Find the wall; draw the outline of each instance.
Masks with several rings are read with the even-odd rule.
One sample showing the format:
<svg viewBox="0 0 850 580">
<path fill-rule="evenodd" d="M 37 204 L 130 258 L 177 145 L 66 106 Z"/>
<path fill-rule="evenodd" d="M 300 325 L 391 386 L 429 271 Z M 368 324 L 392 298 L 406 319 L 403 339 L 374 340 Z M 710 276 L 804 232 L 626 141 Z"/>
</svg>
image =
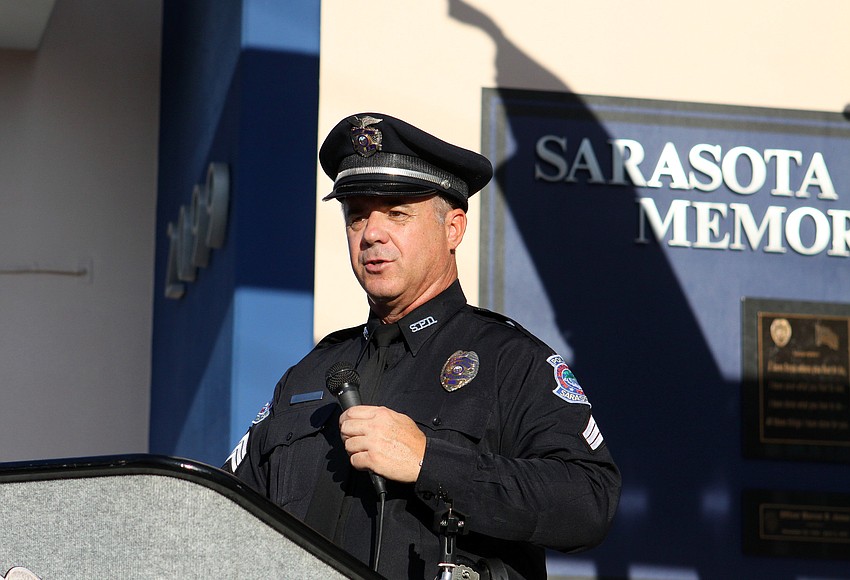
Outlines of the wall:
<svg viewBox="0 0 850 580">
<path fill-rule="evenodd" d="M 455 0 L 411 6 L 379 1 L 369 5 L 369 31 L 351 64 L 351 23 L 363 18 L 360 7 L 332 0 L 323 3 L 320 136 L 344 116 L 365 110 L 393 114 L 463 146 L 485 150 L 499 165 L 500 179 L 470 203 L 470 232 L 459 252 L 462 283 L 471 302 L 503 310 L 542 336 L 567 357 L 594 405 L 594 414 L 624 475 L 623 499 L 611 534 L 599 549 L 572 556 L 550 554 L 551 578 L 749 578 L 782 579 L 846 577 L 846 562 L 814 555 L 773 557 L 744 553 L 746 500 L 741 499 L 752 489 L 805 492 L 809 498 L 847 490 L 850 480 L 847 462 L 801 461 L 744 457 L 741 361 L 742 297 L 760 297 L 834 302 L 850 301 L 846 258 L 821 255 L 815 260 L 791 252 L 780 257 L 751 251 L 737 254 L 698 249 L 679 252 L 654 242 L 638 247 L 635 196 L 647 194 L 639 188 L 534 183 L 534 140 L 544 134 L 569 135 L 572 153 L 583 135 L 605 145 L 610 138 L 635 136 L 659 150 L 664 141 L 724 143 L 724 152 L 732 145 L 804 148 L 804 138 L 784 138 L 798 118 L 789 113 L 751 135 L 764 109 L 736 110 L 737 123 L 709 106 L 693 109 L 725 124 L 688 120 L 686 102 L 831 112 L 830 152 L 836 179 L 845 182 L 842 137 L 847 130 L 840 113 L 850 99 L 850 78 L 833 71 L 850 46 L 841 24 L 850 14 L 846 2 L 713 2 L 709 6 L 658 0 L 633 5 L 547 1 L 530 4 Z M 365 320 L 366 303 L 348 267 L 338 204 L 317 202 L 316 336 Z M 621 101 L 600 112 L 559 97 L 565 93 L 662 100 L 672 105 L 645 106 L 661 121 L 642 128 Z M 659 205 L 682 195 L 705 201 L 740 201 L 738 194 L 669 191 L 658 190 Z M 757 213 L 772 198 L 768 186 L 749 202 Z M 847 210 L 850 196 L 843 187 L 838 200 L 818 207 Z M 500 90 L 509 88 L 549 91 L 535 97 Z M 317 198 L 327 191 L 331 182 L 319 172 Z M 507 281 L 493 293 L 493 270 Z M 814 200 L 793 199 L 790 209 Z M 495 227 L 490 212 L 504 214 Z M 494 259 L 480 248 L 496 248 Z"/>
<path fill-rule="evenodd" d="M 161 0 L 134 0 L 106 3 L 93 0 L 62 0 L 57 3 L 38 52 L 0 51 L 0 336 L 0 441 L 0 461 L 147 451 L 148 432 L 154 212 L 156 196 Z"/>
<path fill-rule="evenodd" d="M 844 29 L 850 9 L 842 0 L 721 2 L 693 7 L 668 0 L 631 5 L 545 0 L 529 5 L 504 0 L 407 4 L 378 0 L 365 5 L 332 0 L 321 3 L 321 70 L 315 0 L 285 6 L 262 0 L 167 3 L 173 18 L 163 23 L 173 42 L 163 56 L 163 138 L 157 158 L 161 1 L 59 0 L 38 53 L 0 52 L 0 270 L 0 436 L 4 442 L 0 461 L 147 451 L 149 399 L 154 397 L 150 451 L 184 454 L 216 463 L 273 389 L 273 382 L 315 339 L 334 329 L 363 321 L 367 307 L 347 264 L 338 205 L 301 197 L 304 190 L 323 195 L 331 185 L 314 163 L 318 142 L 341 117 L 367 109 L 398 115 L 468 148 L 481 148 L 482 87 L 504 87 L 766 107 L 841 111 L 850 97 L 850 79 L 836 68 L 850 47 Z M 588 576 L 690 578 L 711 577 L 708 561 L 741 563 L 734 513 L 728 512 L 724 525 L 701 530 L 715 542 L 708 548 L 695 539 L 695 522 L 676 518 L 654 535 L 641 519 L 638 534 L 620 526 L 600 550 L 566 560 Z M 227 162 L 234 171 L 230 243 L 188 289 L 184 301 L 167 302 L 162 295 L 167 228 L 211 161 Z M 747 577 L 835 577 L 845 572 L 840 562 L 747 558 Z M 463 286 L 474 303 L 478 295 L 480 195 L 470 207 L 470 229 L 460 253 Z M 727 437 L 722 448 L 733 458 L 722 469 L 741 467 L 740 477 L 766 481 L 789 466 L 775 462 L 743 463 Z M 617 408 L 610 394 L 594 413 L 601 419 L 639 417 L 641 409 Z M 841 481 L 823 474 L 846 476 L 846 466 L 814 466 L 811 485 Z M 316 205 L 316 301 L 312 302 L 312 206 Z M 628 432 L 603 421 L 606 438 L 615 443 Z M 713 424 L 704 418 L 699 427 L 703 442 L 711 439 Z M 301 154 L 294 155 L 280 135 L 297 137 Z M 157 332 L 152 353 L 151 303 L 156 300 Z M 621 455 L 623 466 L 638 467 L 641 455 Z M 633 545 L 636 540 L 654 543 L 651 553 Z M 662 482 L 667 474 L 661 467 L 650 476 Z M 653 442 L 665 441 L 664 432 L 653 431 Z M 584 382 L 593 397 L 593 373 Z M 798 482 L 809 473 L 803 468 L 793 475 Z M 679 397 L 694 409 L 701 401 Z M 729 425 L 739 410 L 727 408 Z"/>
<path fill-rule="evenodd" d="M 670 0 L 625 4 L 546 0 L 529 5 L 505 0 L 448 0 L 410 5 L 378 0 L 369 4 L 367 35 L 357 47 L 358 60 L 352 64 L 352 23 L 364 17 L 361 6 L 338 0 L 325 0 L 322 9 L 322 55 L 319 135 L 325 135 L 335 123 L 349 114 L 369 110 L 387 113 L 410 121 L 463 147 L 481 148 L 481 87 L 524 88 L 589 94 L 841 112 L 850 99 L 850 76 L 836 74 L 835 63 L 850 52 L 850 41 L 842 28 L 850 7 L 840 0 L 820 0 L 808 3 L 724 0 L 691 6 Z M 363 321 L 367 305 L 352 274 L 344 254 L 345 240 L 337 204 L 317 202 L 316 337 Z M 470 223 L 466 239 L 459 252 L 462 283 L 468 296 L 478 295 L 478 196 L 470 203 Z M 319 171 L 319 196 L 331 187 L 330 181 Z M 416 27 L 398 25 L 402 22 L 416 22 Z M 817 43 L 804 40 L 816 33 Z"/>
<path fill-rule="evenodd" d="M 150 451 L 156 453 L 189 457 L 220 466 L 262 406 L 271 396 L 276 382 L 288 367 L 298 361 L 312 346 L 314 205 L 311 192 L 315 190 L 316 127 L 318 84 L 319 5 L 315 0 L 281 3 L 258 0 L 194 0 L 164 5 L 162 119 L 157 236 Z M 165 296 L 170 244 L 167 225 L 176 224 L 182 208 L 191 208 L 193 186 L 204 183 L 210 162 L 228 165 L 230 197 L 224 245 L 212 251 L 207 267 L 197 267 L 194 281 L 184 281 L 185 293 L 179 298 Z"/>
</svg>

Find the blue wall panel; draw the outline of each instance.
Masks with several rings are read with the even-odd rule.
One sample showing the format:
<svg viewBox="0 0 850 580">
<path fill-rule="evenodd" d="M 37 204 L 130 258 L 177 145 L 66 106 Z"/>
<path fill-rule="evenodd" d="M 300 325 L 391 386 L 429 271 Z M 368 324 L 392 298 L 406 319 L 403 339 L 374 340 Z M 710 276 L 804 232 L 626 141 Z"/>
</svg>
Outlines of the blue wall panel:
<svg viewBox="0 0 850 580">
<path fill-rule="evenodd" d="M 287 22 L 295 13 L 318 13 L 318 2 L 267 3 L 233 2 L 166 2 L 164 16 L 162 106 L 157 235 L 150 452 L 189 457 L 220 465 L 240 433 L 245 430 L 261 404 L 270 398 L 276 379 L 312 345 L 312 306 L 315 206 L 316 128 L 318 92 L 318 57 L 303 48 L 310 40 L 318 47 L 318 18 L 313 18 L 314 27 L 302 25 L 299 39 L 291 40 L 299 49 L 259 50 L 251 47 L 272 34 L 268 22 Z M 190 206 L 193 185 L 205 182 L 208 163 L 227 163 L 230 173 L 230 198 L 225 246 L 212 251 L 209 266 L 198 270 L 196 281 L 186 283 L 182 299 L 164 297 L 169 245 L 168 223 L 177 221 L 181 206 Z M 254 32 L 259 8 L 266 17 L 263 31 Z"/>
<path fill-rule="evenodd" d="M 640 222 L 638 199 L 652 198 L 664 217 L 673 200 L 720 203 L 729 210 L 710 237 L 716 241 L 735 234 L 730 204 L 745 203 L 759 223 L 768 206 L 813 207 L 822 212 L 850 209 L 850 171 L 842 160 L 847 158 L 850 127 L 839 115 L 495 89 L 485 91 L 484 152 L 495 162 L 497 178 L 482 195 L 482 292 L 487 306 L 508 312 L 566 356 L 594 407 L 594 415 L 623 474 L 623 495 L 611 534 L 598 549 L 571 558 L 552 554 L 553 568 L 577 562 L 602 577 L 795 579 L 805 577 L 846 577 L 847 562 L 826 558 L 770 558 L 743 552 L 744 540 L 758 531 L 744 526 L 746 490 L 803 491 L 813 496 L 850 490 L 850 465 L 815 461 L 779 461 L 743 456 L 742 391 L 752 386 L 742 379 L 742 297 L 843 303 L 850 300 L 850 258 L 821 254 L 806 256 L 792 250 L 787 239 L 784 253 L 764 252 L 765 240 L 758 249 L 711 249 L 695 247 L 698 235 L 708 233 L 709 227 L 695 228 L 695 209 L 690 206 L 686 231 L 691 247 L 670 245 L 673 224 L 663 239 L 638 243 Z M 611 139 L 639 141 L 646 153 L 642 167 L 648 181 L 667 142 L 676 144 L 688 170 L 688 150 L 695 144 L 720 144 L 724 153 L 745 145 L 758 152 L 781 148 L 801 151 L 805 162 L 789 171 L 793 188 L 799 187 L 814 152 L 824 153 L 838 191 L 838 199 L 819 199 L 819 188 L 813 185 L 810 197 L 775 194 L 775 163 L 760 190 L 742 195 L 721 183 L 710 192 L 671 187 L 672 177 L 665 174 L 662 187 L 645 187 L 615 177 Z M 736 166 L 741 184 L 751 182 L 748 164 L 743 160 Z M 813 231 L 804 233 L 805 244 L 813 244 Z"/>
</svg>

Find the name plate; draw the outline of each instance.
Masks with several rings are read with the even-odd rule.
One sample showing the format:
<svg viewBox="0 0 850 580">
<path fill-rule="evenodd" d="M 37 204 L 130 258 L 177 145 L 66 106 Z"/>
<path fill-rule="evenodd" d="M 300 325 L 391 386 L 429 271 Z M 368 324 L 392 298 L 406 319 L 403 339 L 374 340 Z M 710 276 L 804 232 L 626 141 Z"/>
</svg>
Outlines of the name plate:
<svg viewBox="0 0 850 580">
<path fill-rule="evenodd" d="M 743 548 L 745 554 L 760 556 L 781 556 L 809 558 L 850 559 L 850 494 L 837 494 L 748 490 L 743 494 L 744 527 Z"/>
</svg>

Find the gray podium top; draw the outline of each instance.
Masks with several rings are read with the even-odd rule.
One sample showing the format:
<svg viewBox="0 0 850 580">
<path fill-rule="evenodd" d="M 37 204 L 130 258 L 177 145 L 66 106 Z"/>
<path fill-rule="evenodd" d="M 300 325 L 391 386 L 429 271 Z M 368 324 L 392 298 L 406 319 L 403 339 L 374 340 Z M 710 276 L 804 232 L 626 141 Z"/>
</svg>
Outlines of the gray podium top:
<svg viewBox="0 0 850 580">
<path fill-rule="evenodd" d="M 106 579 L 213 579 L 218 578 L 326 580 L 347 579 L 380 580 L 381 576 L 228 474 L 213 467 L 189 460 L 149 455 L 124 456 L 7 464 L 0 465 L 0 576 L 12 578 L 28 569 L 40 580 L 95 578 Z"/>
</svg>

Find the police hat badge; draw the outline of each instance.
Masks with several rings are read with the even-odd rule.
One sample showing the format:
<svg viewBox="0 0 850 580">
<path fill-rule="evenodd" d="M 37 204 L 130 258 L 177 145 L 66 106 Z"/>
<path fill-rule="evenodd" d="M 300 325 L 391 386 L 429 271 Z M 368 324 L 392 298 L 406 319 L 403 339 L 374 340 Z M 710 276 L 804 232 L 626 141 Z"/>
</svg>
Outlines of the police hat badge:
<svg viewBox="0 0 850 580">
<path fill-rule="evenodd" d="M 355 152 L 364 157 L 369 157 L 381 150 L 382 134 L 380 130 L 370 126 L 381 122 L 383 120 L 370 116 L 361 117 L 353 116 L 347 120 L 352 124 L 351 133 L 351 141 Z"/>
<path fill-rule="evenodd" d="M 474 379 L 477 374 L 479 367 L 479 358 L 476 352 L 472 351 L 461 351 L 459 350 L 450 356 L 442 369 L 441 378 L 441 384 L 446 391 L 452 392 L 466 385 Z"/>
</svg>

